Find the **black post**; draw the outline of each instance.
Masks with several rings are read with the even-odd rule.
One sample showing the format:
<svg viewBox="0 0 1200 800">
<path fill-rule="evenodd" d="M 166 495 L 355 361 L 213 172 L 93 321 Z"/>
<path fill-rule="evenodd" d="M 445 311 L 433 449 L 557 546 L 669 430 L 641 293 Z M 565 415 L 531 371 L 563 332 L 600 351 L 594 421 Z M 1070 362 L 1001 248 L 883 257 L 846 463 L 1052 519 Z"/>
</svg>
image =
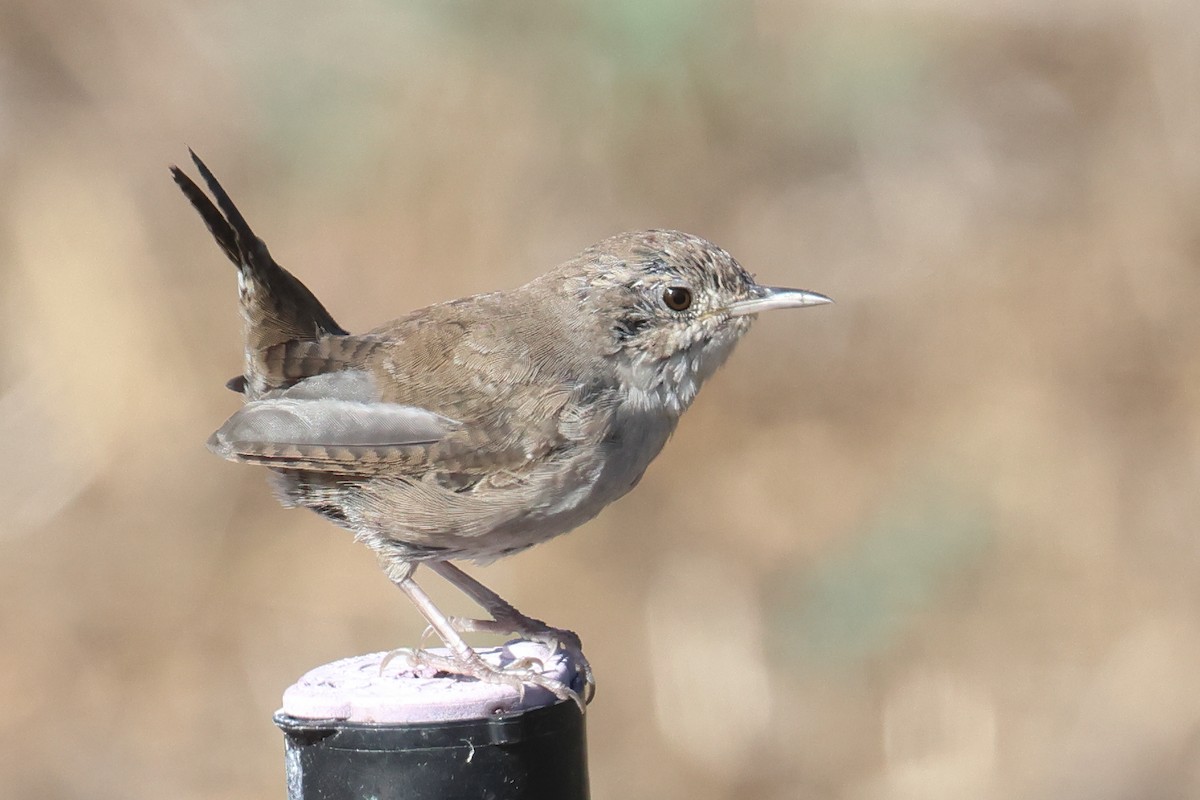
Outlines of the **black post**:
<svg viewBox="0 0 1200 800">
<path fill-rule="evenodd" d="M 474 800 L 589 800 L 584 716 L 573 701 L 559 701 L 544 690 L 528 687 L 521 698 L 513 689 L 450 677 L 421 677 L 406 669 L 401 656 L 381 671 L 382 653 L 335 662 L 310 672 L 284 694 L 284 706 L 273 719 L 285 734 L 288 800 Z M 547 673 L 571 681 L 574 666 L 566 655 L 549 653 L 530 642 L 519 642 L 478 652 L 488 660 L 502 663 L 533 656 L 546 665 Z"/>
</svg>

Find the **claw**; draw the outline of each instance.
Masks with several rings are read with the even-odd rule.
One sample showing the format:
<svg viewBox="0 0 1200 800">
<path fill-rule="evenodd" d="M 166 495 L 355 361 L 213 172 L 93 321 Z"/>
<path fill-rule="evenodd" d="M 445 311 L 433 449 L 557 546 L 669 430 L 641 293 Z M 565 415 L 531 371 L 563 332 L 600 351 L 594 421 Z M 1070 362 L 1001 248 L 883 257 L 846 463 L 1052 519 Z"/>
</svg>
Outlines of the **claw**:
<svg viewBox="0 0 1200 800">
<path fill-rule="evenodd" d="M 379 667 L 379 674 L 382 675 L 385 669 L 391 661 L 398 656 L 403 655 L 409 662 L 411 666 L 416 656 L 416 652 L 408 648 L 399 648 L 389 652 L 380 660 Z"/>
<path fill-rule="evenodd" d="M 512 662 L 507 668 L 516 671 L 533 671 L 540 672 L 545 670 L 545 663 L 540 659 L 533 657 L 523 657 Z M 536 665 L 536 671 L 532 668 Z"/>
<path fill-rule="evenodd" d="M 423 650 L 428 639 L 436 633 L 436 632 L 432 625 L 427 625 L 420 636 L 418 644 L 418 649 Z"/>
</svg>

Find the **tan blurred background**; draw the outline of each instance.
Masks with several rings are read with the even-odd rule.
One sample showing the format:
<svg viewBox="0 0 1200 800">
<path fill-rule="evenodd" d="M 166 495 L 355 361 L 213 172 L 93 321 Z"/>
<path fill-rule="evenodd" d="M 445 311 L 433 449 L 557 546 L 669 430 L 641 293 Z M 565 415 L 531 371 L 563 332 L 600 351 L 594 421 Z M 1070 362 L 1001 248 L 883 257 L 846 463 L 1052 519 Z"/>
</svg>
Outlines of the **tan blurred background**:
<svg viewBox="0 0 1200 800">
<path fill-rule="evenodd" d="M 269 722 L 284 687 L 308 668 L 338 657 L 416 643 L 419 618 L 350 536 L 303 512 L 278 509 L 258 471 L 217 461 L 202 444 L 238 403 L 221 385 L 240 368 L 234 273 L 166 174 L 191 145 L 210 163 L 279 260 L 299 274 L 350 330 L 362 330 L 426 303 L 518 284 L 614 231 L 679 227 L 721 243 L 764 281 L 828 292 L 838 305 L 763 319 L 698 401 L 638 490 L 580 531 L 477 573 L 527 612 L 581 631 L 600 682 L 589 720 L 593 796 L 619 798 L 1200 798 L 1200 416 L 1200 4 L 1160 0 L 793 2 L 514 1 L 162 3 L 157 0 L 7 0 L 0 12 L 0 796 L 18 798 L 259 798 L 284 796 L 281 734 Z M 470 608 L 437 586 L 451 610 Z"/>
</svg>

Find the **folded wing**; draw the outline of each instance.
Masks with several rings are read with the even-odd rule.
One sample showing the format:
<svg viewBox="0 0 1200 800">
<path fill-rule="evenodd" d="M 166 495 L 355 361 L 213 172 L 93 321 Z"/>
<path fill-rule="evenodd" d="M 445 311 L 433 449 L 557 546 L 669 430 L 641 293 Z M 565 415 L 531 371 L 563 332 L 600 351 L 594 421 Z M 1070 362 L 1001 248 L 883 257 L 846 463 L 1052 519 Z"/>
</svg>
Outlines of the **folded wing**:
<svg viewBox="0 0 1200 800">
<path fill-rule="evenodd" d="M 208 439 L 209 450 L 229 460 L 319 471 L 360 472 L 419 459 L 425 450 L 462 426 L 456 421 L 419 406 L 375 401 L 368 379 L 361 373 L 351 371 L 317 376 L 271 396 L 247 403 Z"/>
</svg>

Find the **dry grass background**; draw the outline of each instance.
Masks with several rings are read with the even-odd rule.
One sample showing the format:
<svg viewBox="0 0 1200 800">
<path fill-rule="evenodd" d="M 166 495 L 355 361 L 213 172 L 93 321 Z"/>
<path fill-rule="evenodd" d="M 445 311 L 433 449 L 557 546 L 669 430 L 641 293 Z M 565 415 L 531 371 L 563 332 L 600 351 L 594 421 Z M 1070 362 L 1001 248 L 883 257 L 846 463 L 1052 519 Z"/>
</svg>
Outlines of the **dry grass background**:
<svg viewBox="0 0 1200 800">
<path fill-rule="evenodd" d="M 233 273 L 165 172 L 192 145 L 209 161 L 280 261 L 300 274 L 345 326 L 358 331 L 426 303 L 519 283 L 618 229 L 676 226 L 718 241 L 765 281 L 828 292 L 837 306 L 764 318 L 703 394 L 638 490 L 580 531 L 479 573 L 521 608 L 582 632 L 601 685 L 588 719 L 595 798 L 1200 798 L 1200 415 L 1200 5 L 1162 0 L 749 2 L 382 2 L 161 3 L 156 0 L 7 0 L 0 14 L 0 784 L 12 798 L 257 798 L 283 795 L 281 737 L 269 721 L 283 688 L 307 668 L 337 657 L 416 642 L 418 618 L 350 537 L 307 514 L 278 509 L 258 472 L 215 460 L 202 443 L 238 402 L 220 386 L 240 364 Z"/>
</svg>

